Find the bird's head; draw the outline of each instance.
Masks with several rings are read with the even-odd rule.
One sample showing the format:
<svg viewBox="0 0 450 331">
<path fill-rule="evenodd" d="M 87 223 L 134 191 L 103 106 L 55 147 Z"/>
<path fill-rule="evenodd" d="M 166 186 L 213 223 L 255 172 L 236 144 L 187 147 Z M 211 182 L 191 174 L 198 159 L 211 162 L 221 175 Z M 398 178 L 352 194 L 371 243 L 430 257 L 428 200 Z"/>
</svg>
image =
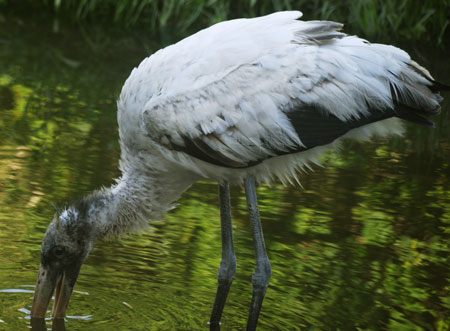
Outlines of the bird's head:
<svg viewBox="0 0 450 331">
<path fill-rule="evenodd" d="M 92 248 L 94 240 L 94 232 L 90 221 L 85 208 L 80 208 L 80 206 L 72 206 L 61 212 L 56 214 L 48 228 L 43 239 L 41 249 L 41 259 L 38 277 L 35 289 L 34 299 L 31 311 L 31 317 L 36 318 L 44 318 L 53 293 L 55 291 L 54 305 L 52 311 L 53 318 L 63 318 L 65 314 L 69 301 L 71 295 L 83 262 Z"/>
</svg>

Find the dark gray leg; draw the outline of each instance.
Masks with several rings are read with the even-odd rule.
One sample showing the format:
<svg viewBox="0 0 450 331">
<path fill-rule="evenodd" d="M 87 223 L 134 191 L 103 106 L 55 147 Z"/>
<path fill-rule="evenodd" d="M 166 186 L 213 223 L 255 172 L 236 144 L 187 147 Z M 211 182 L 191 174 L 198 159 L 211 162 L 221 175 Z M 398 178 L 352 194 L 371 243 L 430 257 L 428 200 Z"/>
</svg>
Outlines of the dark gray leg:
<svg viewBox="0 0 450 331">
<path fill-rule="evenodd" d="M 252 231 L 254 240 L 256 266 L 252 278 L 252 285 L 253 289 L 252 300 L 250 311 L 247 324 L 247 331 L 256 329 L 258 319 L 265 293 L 271 274 L 271 266 L 266 251 L 259 213 L 256 194 L 254 176 L 249 176 L 245 181 L 245 187 L 248 209 L 252 227 Z"/>
<path fill-rule="evenodd" d="M 220 202 L 221 224 L 222 246 L 222 256 L 220 266 L 218 272 L 218 287 L 214 304 L 209 324 L 210 324 L 210 330 L 220 330 L 220 320 L 225 303 L 236 269 L 236 259 L 234 250 L 232 230 L 231 208 L 230 201 L 230 195 L 228 182 L 224 182 L 223 184 L 219 184 L 219 198 Z"/>
</svg>

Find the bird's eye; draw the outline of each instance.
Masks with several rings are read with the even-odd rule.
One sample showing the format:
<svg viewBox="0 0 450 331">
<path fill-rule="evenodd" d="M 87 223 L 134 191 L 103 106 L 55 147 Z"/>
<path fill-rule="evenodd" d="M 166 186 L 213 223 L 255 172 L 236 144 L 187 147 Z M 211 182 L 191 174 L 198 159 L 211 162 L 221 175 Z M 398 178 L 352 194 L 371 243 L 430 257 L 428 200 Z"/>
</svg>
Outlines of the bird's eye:
<svg viewBox="0 0 450 331">
<path fill-rule="evenodd" d="M 65 248 L 62 246 L 55 246 L 53 250 L 54 254 L 57 258 L 59 258 L 63 257 L 65 252 Z"/>
</svg>

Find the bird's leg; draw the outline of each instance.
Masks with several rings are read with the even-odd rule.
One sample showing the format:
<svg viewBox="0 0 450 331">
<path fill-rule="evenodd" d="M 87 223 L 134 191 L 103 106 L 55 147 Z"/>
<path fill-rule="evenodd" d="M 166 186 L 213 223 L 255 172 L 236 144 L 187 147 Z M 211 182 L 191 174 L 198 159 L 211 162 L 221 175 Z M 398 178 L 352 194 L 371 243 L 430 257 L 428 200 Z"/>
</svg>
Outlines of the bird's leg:
<svg viewBox="0 0 450 331">
<path fill-rule="evenodd" d="M 227 181 L 222 184 L 219 184 L 219 197 L 220 203 L 221 225 L 222 247 L 222 256 L 220 266 L 218 270 L 218 286 L 215 300 L 209 324 L 210 324 L 210 330 L 220 330 L 220 320 L 225 303 L 236 269 L 236 259 L 234 250 L 232 230 L 231 210 L 229 185 Z"/>
<path fill-rule="evenodd" d="M 253 289 L 251 306 L 247 324 L 247 330 L 255 330 L 256 328 L 259 315 L 261 309 L 262 303 L 271 274 L 271 266 L 266 251 L 259 213 L 256 194 L 255 181 L 253 176 L 249 176 L 245 181 L 245 187 L 248 209 L 251 222 L 255 249 L 255 257 L 256 263 L 254 272 L 252 276 L 252 285 Z"/>
</svg>

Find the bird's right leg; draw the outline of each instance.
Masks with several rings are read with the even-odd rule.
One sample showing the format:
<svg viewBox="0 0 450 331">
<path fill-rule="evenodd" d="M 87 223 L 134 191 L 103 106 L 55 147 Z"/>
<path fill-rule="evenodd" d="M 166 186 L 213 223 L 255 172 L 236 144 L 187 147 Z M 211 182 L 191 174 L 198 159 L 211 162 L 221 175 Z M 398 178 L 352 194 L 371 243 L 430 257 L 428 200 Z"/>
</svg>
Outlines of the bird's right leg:
<svg viewBox="0 0 450 331">
<path fill-rule="evenodd" d="M 222 257 L 218 273 L 218 286 L 215 300 L 209 324 L 210 324 L 210 330 L 220 330 L 220 320 L 228 293 L 233 280 L 236 269 L 236 259 L 234 249 L 232 230 L 230 195 L 229 186 L 228 182 L 224 182 L 223 184 L 219 184 L 219 197 L 220 205 L 221 225 L 222 247 Z"/>
<path fill-rule="evenodd" d="M 254 242 L 256 266 L 255 264 L 255 270 L 252 276 L 252 285 L 253 289 L 251 306 L 247 324 L 247 331 L 252 331 L 256 330 L 258 319 L 265 294 L 271 274 L 271 266 L 266 251 L 258 207 L 254 177 L 251 174 L 245 181 L 245 188 L 248 210 L 252 226 L 252 231 Z"/>
</svg>

